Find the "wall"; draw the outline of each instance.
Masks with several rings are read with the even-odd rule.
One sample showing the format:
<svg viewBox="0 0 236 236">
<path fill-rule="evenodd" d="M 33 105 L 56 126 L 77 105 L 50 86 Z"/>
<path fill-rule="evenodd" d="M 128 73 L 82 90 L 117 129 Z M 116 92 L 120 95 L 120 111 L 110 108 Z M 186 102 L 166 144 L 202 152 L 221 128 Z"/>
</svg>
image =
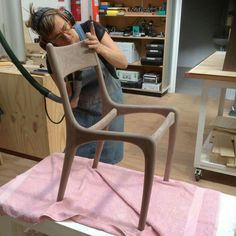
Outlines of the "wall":
<svg viewBox="0 0 236 236">
<path fill-rule="evenodd" d="M 21 1 L 19 0 L 18 1 L 12 0 L 0 0 L 0 5 L 1 11 L 0 18 L 0 28 L 2 33 L 13 51 L 18 59 L 22 62 L 26 62 L 25 48 L 25 44 L 23 32 L 22 12 L 21 9 Z M 2 47 L 0 54 L 2 54 L 3 50 L 3 48 Z"/>
<path fill-rule="evenodd" d="M 167 8 L 167 12 L 168 14 L 166 23 L 166 27 L 165 36 L 166 36 L 165 43 L 165 51 L 164 62 L 163 62 L 165 66 L 163 70 L 163 77 L 166 77 L 165 84 L 170 87 L 169 88 L 168 92 L 173 92 L 175 91 L 176 83 L 177 67 L 179 43 L 180 28 L 181 16 L 182 4 L 182 0 L 174 1 L 170 0 L 172 1 L 168 1 Z"/>
<path fill-rule="evenodd" d="M 2 2 L 0 0 L 0 30 L 3 31 L 3 8 L 1 6 Z M 5 56 L 4 50 L 2 46 L 0 44 L 0 58 L 4 56 Z"/>
<path fill-rule="evenodd" d="M 182 0 L 182 16 L 181 23 L 180 40 L 179 49 L 178 66 L 183 67 L 193 67 L 205 58 L 212 53 L 217 50 L 212 40 L 212 38 L 218 27 L 221 24 L 222 12 L 227 4 L 227 0 L 197 0 Z"/>
<path fill-rule="evenodd" d="M 29 6 L 33 1 L 33 6 L 37 8 L 38 7 L 49 7 L 58 8 L 62 5 L 65 6 L 66 9 L 70 10 L 69 4 L 69 0 L 65 0 L 63 4 L 58 4 L 61 3 L 57 0 L 49 0 L 51 1 L 45 0 L 33 0 L 35 1 L 29 0 L 21 0 L 22 4 L 23 21 L 24 20 L 25 21 L 28 19 L 29 15 L 28 10 L 29 12 Z"/>
<path fill-rule="evenodd" d="M 236 5 L 235 0 L 188 0 L 182 0 L 182 7 L 181 26 L 179 47 L 178 64 L 178 69 L 176 85 L 176 91 L 179 92 L 189 93 L 197 95 L 201 95 L 201 84 L 197 83 L 201 81 L 186 80 L 184 74 L 188 69 L 193 67 L 199 63 L 204 59 L 214 52 L 219 49 L 213 42 L 213 35 L 219 31 L 220 26 L 225 25 L 226 17 L 228 11 L 235 9 Z M 236 94 L 235 90 L 227 89 L 226 98 L 230 99 L 234 99 Z M 218 90 L 211 93 L 214 94 L 218 93 Z"/>
<path fill-rule="evenodd" d="M 68 0 L 64 0 L 64 2 L 63 2 L 56 0 L 21 0 L 22 4 L 22 8 L 23 18 L 24 21 L 28 20 L 29 16 L 29 6 L 32 1 L 35 8 L 36 7 L 48 7 L 59 8 L 60 6 L 64 6 L 67 10 L 71 10 L 70 3 L 72 1 Z M 81 11 L 82 15 L 81 20 L 82 22 L 88 20 L 91 10 L 89 6 L 90 5 L 90 1 L 88 0 L 81 0 Z M 31 32 L 32 37 L 36 37 L 36 35 Z"/>
<path fill-rule="evenodd" d="M 28 19 L 28 13 L 29 5 L 32 1 L 35 7 L 50 7 L 57 8 L 63 5 L 66 9 L 70 10 L 70 0 L 64 0 L 64 2 L 63 2 L 56 0 L 21 0 L 22 3 L 23 19 L 26 20 Z M 89 19 L 90 9 L 89 10 L 89 5 L 90 1 L 86 0 L 81 0 L 81 5 L 82 21 Z"/>
</svg>

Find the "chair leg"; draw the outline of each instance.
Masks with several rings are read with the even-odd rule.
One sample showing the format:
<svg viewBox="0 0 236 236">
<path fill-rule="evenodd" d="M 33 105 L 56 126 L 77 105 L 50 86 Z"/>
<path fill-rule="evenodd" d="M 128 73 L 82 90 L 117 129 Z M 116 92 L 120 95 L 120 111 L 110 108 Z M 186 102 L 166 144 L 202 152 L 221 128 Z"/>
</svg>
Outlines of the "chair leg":
<svg viewBox="0 0 236 236">
<path fill-rule="evenodd" d="M 71 168 L 75 154 L 76 150 L 76 148 L 72 147 L 70 148 L 66 148 L 64 160 L 62 172 L 61 177 L 59 189 L 57 199 L 57 201 L 61 201 L 63 199 L 65 192 L 69 176 L 71 169 Z"/>
<path fill-rule="evenodd" d="M 93 163 L 92 168 L 97 168 L 99 160 L 100 160 L 101 153 L 103 149 L 104 143 L 104 141 L 100 141 L 97 143 L 95 157 Z"/>
<path fill-rule="evenodd" d="M 147 216 L 150 200 L 153 182 L 153 181 L 155 166 L 156 146 L 151 144 L 149 148 L 148 146 L 148 150 L 145 154 L 144 152 L 145 160 L 144 180 L 143 192 L 141 209 L 140 214 L 138 229 L 141 231 L 144 230 L 146 223 Z"/>
<path fill-rule="evenodd" d="M 170 127 L 169 132 L 169 139 L 168 148 L 166 164 L 165 169 L 164 176 L 163 180 L 165 181 L 169 181 L 170 171 L 171 165 L 174 149 L 176 137 L 176 128 L 177 124 L 176 122 Z"/>
</svg>

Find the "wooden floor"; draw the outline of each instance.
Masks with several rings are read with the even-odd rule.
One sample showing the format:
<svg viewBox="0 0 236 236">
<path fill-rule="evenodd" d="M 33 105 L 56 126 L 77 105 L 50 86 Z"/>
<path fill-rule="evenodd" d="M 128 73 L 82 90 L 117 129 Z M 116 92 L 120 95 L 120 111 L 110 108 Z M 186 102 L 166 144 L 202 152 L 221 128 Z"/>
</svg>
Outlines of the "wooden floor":
<svg viewBox="0 0 236 236">
<path fill-rule="evenodd" d="M 171 172 L 171 178 L 188 182 L 204 187 L 213 189 L 236 196 L 236 177 L 204 171 L 202 179 L 198 182 L 195 181 L 193 164 L 196 135 L 198 115 L 199 105 L 200 98 L 188 95 L 180 94 L 167 94 L 161 98 L 137 95 L 125 94 L 125 102 L 135 104 L 150 104 L 174 106 L 179 110 L 179 126 L 177 136 L 177 140 Z M 0 186 L 7 182 L 19 174 L 25 171 L 37 163 L 36 162 L 4 154 L 3 154 L 3 164 L 0 168 Z M 141 133 L 151 133 L 155 127 L 159 124 L 162 118 L 151 115 L 136 115 L 129 115 L 126 119 L 127 124 L 125 128 L 130 131 L 134 131 L 140 130 Z M 141 150 L 130 144 L 125 144 L 125 156 L 123 161 L 118 165 L 139 170 L 143 170 L 143 156 Z M 158 153 L 156 164 L 156 175 L 163 175 L 167 147 L 168 133 L 160 143 Z M 210 98 L 208 104 L 208 110 L 206 124 L 209 124 L 216 114 L 217 106 L 217 98 Z M 228 102 L 228 107 L 231 105 Z"/>
</svg>

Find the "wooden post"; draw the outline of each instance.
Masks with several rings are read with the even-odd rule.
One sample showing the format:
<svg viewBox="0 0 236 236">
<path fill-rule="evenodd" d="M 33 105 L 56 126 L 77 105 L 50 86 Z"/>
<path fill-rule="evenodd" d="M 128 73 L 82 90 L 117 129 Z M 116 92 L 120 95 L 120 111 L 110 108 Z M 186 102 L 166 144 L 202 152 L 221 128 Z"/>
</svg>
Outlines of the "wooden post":
<svg viewBox="0 0 236 236">
<path fill-rule="evenodd" d="M 233 21 L 232 23 L 230 36 L 228 44 L 225 58 L 223 68 L 224 71 L 236 71 L 236 12 L 235 10 Z"/>
</svg>

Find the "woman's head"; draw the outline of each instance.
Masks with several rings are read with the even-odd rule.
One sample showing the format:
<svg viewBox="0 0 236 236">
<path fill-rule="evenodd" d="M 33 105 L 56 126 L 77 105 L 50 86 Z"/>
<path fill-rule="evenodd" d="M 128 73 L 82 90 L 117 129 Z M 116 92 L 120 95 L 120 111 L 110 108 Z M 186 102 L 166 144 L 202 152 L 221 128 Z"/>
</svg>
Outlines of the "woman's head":
<svg viewBox="0 0 236 236">
<path fill-rule="evenodd" d="M 78 35 L 76 32 L 72 27 L 75 23 L 72 17 L 69 16 L 63 12 L 57 9 L 51 8 L 46 8 L 48 7 L 38 9 L 37 11 L 34 9 L 32 4 L 31 3 L 30 10 L 30 17 L 27 23 L 26 22 L 26 26 L 32 28 L 33 31 L 40 35 L 41 39 L 43 39 L 46 43 L 49 42 L 59 46 L 67 45 L 78 41 L 79 39 Z"/>
</svg>

